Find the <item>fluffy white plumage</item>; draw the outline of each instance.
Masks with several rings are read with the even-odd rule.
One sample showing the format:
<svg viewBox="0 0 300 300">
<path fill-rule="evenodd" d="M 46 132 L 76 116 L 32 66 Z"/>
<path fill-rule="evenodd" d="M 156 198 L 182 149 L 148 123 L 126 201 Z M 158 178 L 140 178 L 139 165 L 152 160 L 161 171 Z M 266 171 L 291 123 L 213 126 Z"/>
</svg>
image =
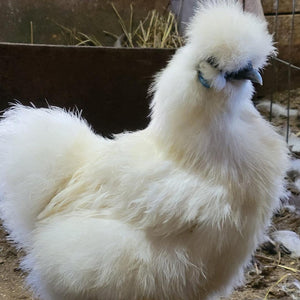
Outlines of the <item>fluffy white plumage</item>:
<svg viewBox="0 0 300 300">
<path fill-rule="evenodd" d="M 273 210 L 278 206 L 280 195 L 284 192 L 283 178 L 287 165 L 287 151 L 285 143 L 261 117 L 251 102 L 253 87 L 242 71 L 251 63 L 255 69 L 263 68 L 268 55 L 274 53 L 271 36 L 267 32 L 266 23 L 253 15 L 244 12 L 235 1 L 216 1 L 200 7 L 188 29 L 188 43 L 178 50 L 166 68 L 159 74 L 153 87 L 152 116 L 149 126 L 145 130 L 117 135 L 114 140 L 108 140 L 94 134 L 85 121 L 76 115 L 57 108 L 37 109 L 18 105 L 6 111 L 0 124 L 0 168 L 1 216 L 11 237 L 27 254 L 22 264 L 29 273 L 28 282 L 41 299 L 203 299 L 210 299 L 227 294 L 242 281 L 243 268 L 262 237 Z M 198 80 L 199 74 L 204 78 L 207 88 Z"/>
</svg>

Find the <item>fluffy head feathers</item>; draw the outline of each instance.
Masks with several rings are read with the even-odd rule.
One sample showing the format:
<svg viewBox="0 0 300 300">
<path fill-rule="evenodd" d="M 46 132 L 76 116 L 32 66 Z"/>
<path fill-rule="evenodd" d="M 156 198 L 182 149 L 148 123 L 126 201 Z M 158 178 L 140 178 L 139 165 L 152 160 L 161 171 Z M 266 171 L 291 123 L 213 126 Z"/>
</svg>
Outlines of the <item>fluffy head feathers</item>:
<svg viewBox="0 0 300 300">
<path fill-rule="evenodd" d="M 216 65 L 218 65 L 219 69 L 228 72 L 233 72 L 245 66 L 251 61 L 255 69 L 265 66 L 267 56 L 275 54 L 275 49 L 272 42 L 272 37 L 267 30 L 267 23 L 263 20 L 253 14 L 243 11 L 242 7 L 237 1 L 210 1 L 205 4 L 200 4 L 187 30 L 188 43 L 198 52 L 199 60 L 205 60 L 213 58 Z"/>
<path fill-rule="evenodd" d="M 226 1 L 207 1 L 199 6 L 187 29 L 187 44 L 177 51 L 166 69 L 159 74 L 153 87 L 155 93 L 152 105 L 152 120 L 156 118 L 155 123 L 161 123 L 156 127 L 160 127 L 164 124 L 172 124 L 170 117 L 178 122 L 178 116 L 189 116 L 188 108 L 193 112 L 200 110 L 206 115 L 215 114 L 224 110 L 235 110 L 241 104 L 251 100 L 253 88 L 249 80 L 261 83 L 261 78 L 257 72 L 266 64 L 268 56 L 275 55 L 276 51 L 273 45 L 272 36 L 268 33 L 266 21 L 248 12 L 244 12 L 242 6 L 236 1 L 228 0 Z M 167 113 L 168 120 L 161 121 Z"/>
</svg>

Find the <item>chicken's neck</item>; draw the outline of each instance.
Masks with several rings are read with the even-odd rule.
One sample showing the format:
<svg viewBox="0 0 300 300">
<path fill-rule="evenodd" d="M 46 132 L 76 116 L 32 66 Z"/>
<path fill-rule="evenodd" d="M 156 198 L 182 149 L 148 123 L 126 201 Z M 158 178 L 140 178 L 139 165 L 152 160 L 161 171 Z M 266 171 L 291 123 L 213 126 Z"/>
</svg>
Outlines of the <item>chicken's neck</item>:
<svg viewBox="0 0 300 300">
<path fill-rule="evenodd" d="M 252 92 L 251 84 L 247 85 L 241 89 L 239 95 L 231 95 L 219 93 L 210 93 L 205 91 L 202 94 L 194 90 L 184 95 L 187 99 L 176 103 L 176 99 L 173 98 L 169 103 L 174 105 L 167 108 L 168 99 L 160 105 L 160 99 L 155 98 L 161 96 L 160 90 L 154 97 L 155 107 L 152 115 L 152 119 L 148 129 L 151 133 L 165 150 L 166 155 L 181 165 L 185 165 L 189 168 L 200 168 L 209 172 L 212 165 L 225 170 L 224 165 L 235 165 L 239 168 L 243 168 L 242 158 L 240 154 L 244 152 L 247 142 L 246 137 L 248 128 L 251 127 L 251 118 L 256 116 L 256 112 L 252 105 L 250 100 Z M 194 99 L 195 95 L 202 98 Z"/>
</svg>

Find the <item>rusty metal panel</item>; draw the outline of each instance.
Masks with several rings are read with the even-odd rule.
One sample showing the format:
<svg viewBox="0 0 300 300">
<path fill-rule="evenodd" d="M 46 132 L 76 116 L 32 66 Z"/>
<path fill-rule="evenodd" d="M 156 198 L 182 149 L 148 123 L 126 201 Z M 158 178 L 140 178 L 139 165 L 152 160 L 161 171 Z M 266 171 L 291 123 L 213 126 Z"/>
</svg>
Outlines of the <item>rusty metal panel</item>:
<svg viewBox="0 0 300 300">
<path fill-rule="evenodd" d="M 97 132 L 107 135 L 111 133 L 116 133 L 126 130 L 133 130 L 143 128 L 147 125 L 149 112 L 148 106 L 150 99 L 147 95 L 147 91 L 155 73 L 165 66 L 167 61 L 175 50 L 159 49 L 134 49 L 86 47 L 12 44 L 0 44 L 0 109 L 8 108 L 8 103 L 17 100 L 25 104 L 34 103 L 37 107 L 51 105 L 70 108 L 75 106 L 83 110 L 83 115 L 93 126 Z"/>
</svg>

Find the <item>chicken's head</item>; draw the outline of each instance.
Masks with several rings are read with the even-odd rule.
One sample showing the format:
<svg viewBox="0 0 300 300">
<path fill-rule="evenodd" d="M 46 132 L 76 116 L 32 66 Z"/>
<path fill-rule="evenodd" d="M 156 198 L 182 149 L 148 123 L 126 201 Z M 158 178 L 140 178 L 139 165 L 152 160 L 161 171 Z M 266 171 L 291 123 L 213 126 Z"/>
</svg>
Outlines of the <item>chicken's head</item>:
<svg viewBox="0 0 300 300">
<path fill-rule="evenodd" d="M 242 6 L 235 1 L 229 0 L 225 1 L 213 1 L 206 4 L 201 4 L 187 29 L 187 47 L 193 59 L 195 68 L 199 82 L 206 88 L 220 90 L 229 87 L 239 85 L 246 80 L 262 84 L 262 79 L 258 71 L 266 64 L 268 56 L 277 54 L 273 45 L 272 36 L 268 33 L 267 24 L 264 19 L 247 12 L 243 12 Z"/>
</svg>

